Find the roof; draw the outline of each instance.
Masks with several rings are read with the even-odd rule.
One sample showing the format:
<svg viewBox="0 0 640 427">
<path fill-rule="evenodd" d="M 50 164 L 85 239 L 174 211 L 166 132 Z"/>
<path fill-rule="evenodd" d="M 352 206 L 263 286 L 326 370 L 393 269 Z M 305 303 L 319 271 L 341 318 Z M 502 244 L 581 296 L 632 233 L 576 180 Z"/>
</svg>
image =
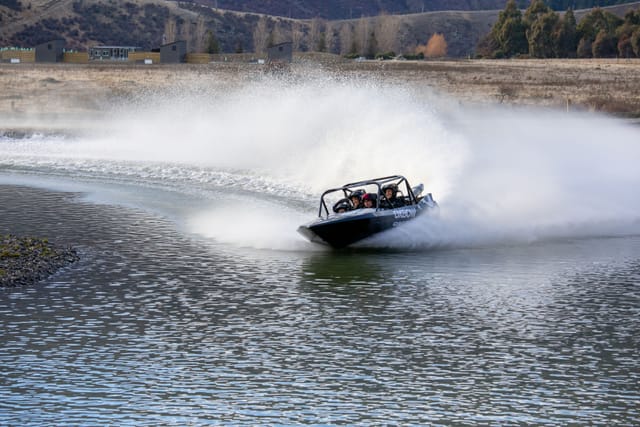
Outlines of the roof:
<svg viewBox="0 0 640 427">
<path fill-rule="evenodd" d="M 168 43 L 161 45 L 161 47 L 168 46 L 176 44 L 186 44 L 186 41 L 184 40 L 176 40 L 176 41 Z"/>
<path fill-rule="evenodd" d="M 111 49 L 115 48 L 126 49 L 138 49 L 141 47 L 135 46 L 120 46 L 104 45 L 100 45 L 98 46 L 91 46 L 90 49 Z"/>
</svg>

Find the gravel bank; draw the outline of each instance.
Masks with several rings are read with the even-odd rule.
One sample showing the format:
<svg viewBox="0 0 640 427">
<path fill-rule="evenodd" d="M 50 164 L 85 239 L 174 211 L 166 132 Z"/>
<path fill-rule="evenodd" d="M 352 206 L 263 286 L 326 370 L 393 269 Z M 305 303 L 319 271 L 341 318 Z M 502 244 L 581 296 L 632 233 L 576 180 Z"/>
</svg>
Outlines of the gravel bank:
<svg viewBox="0 0 640 427">
<path fill-rule="evenodd" d="M 27 237 L 20 237 L 13 235 L 1 235 L 0 240 L 0 287 L 29 285 L 34 284 L 50 276 L 61 268 L 77 261 L 79 257 L 75 249 L 68 247 L 59 247 L 51 243 L 46 239 Z"/>
</svg>

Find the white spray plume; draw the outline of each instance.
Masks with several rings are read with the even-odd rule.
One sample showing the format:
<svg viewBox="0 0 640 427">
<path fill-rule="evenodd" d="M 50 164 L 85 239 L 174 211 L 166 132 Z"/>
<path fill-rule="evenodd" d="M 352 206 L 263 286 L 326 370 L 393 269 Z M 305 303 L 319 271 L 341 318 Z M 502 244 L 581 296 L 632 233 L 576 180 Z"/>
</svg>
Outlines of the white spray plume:
<svg viewBox="0 0 640 427">
<path fill-rule="evenodd" d="M 400 247 L 423 247 L 491 244 L 507 241 L 532 241 L 550 237 L 638 233 L 640 213 L 640 167 L 640 130 L 614 119 L 586 114 L 568 114 L 563 112 L 486 107 L 481 110 L 459 107 L 428 92 L 405 86 L 351 78 L 339 79 L 315 75 L 313 79 L 293 82 L 262 80 L 223 93 L 213 92 L 143 96 L 95 130 L 94 135 L 71 141 L 57 139 L 16 143 L 2 140 L 3 163 L 13 166 L 43 165 L 70 171 L 88 169 L 130 176 L 134 179 L 177 180 L 215 185 L 234 184 L 234 189 L 280 197 L 284 207 L 308 205 L 305 214 L 312 220 L 321 190 L 355 180 L 398 173 L 406 176 L 414 185 L 422 182 L 441 205 L 440 216 L 425 218 L 367 241 L 365 245 Z M 196 223 L 208 231 L 202 232 L 223 241 L 259 247 L 282 248 L 276 241 L 283 233 L 259 234 L 274 224 L 272 216 L 235 216 L 235 226 L 255 231 L 238 236 L 219 227 L 206 227 L 200 215 Z M 210 221 L 224 221 L 225 212 L 217 208 Z M 290 217 L 284 223 L 293 230 L 297 226 Z"/>
</svg>

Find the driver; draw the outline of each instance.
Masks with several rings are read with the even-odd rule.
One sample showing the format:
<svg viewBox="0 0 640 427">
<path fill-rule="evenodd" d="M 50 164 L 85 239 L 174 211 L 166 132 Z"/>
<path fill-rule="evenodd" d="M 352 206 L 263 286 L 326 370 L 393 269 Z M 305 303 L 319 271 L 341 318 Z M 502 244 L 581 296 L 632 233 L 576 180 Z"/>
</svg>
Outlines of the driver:
<svg viewBox="0 0 640 427">
<path fill-rule="evenodd" d="M 342 199 L 336 203 L 333 207 L 333 212 L 339 214 L 344 213 L 352 209 L 348 199 L 344 198 L 346 199 Z"/>
<path fill-rule="evenodd" d="M 382 189 L 383 200 L 381 200 L 381 207 L 388 209 L 399 207 L 404 205 L 404 203 L 396 197 L 398 190 L 397 184 L 386 184 Z"/>
</svg>

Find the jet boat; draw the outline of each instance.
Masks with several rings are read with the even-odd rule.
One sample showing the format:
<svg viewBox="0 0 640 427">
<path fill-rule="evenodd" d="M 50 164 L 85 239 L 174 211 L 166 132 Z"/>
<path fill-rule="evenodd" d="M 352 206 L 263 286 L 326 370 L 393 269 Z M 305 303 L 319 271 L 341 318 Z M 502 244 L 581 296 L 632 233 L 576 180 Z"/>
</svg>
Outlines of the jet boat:
<svg viewBox="0 0 640 427">
<path fill-rule="evenodd" d="M 431 193 L 422 196 L 424 186 L 421 184 L 412 188 L 406 178 L 400 175 L 389 176 L 349 183 L 339 187 L 326 190 L 321 196 L 317 219 L 299 227 L 297 231 L 311 241 L 328 245 L 334 248 L 343 248 L 379 232 L 396 227 L 427 212 L 436 210 L 438 206 Z M 356 199 L 372 200 L 373 203 L 367 203 L 368 207 L 354 206 Z"/>
</svg>

